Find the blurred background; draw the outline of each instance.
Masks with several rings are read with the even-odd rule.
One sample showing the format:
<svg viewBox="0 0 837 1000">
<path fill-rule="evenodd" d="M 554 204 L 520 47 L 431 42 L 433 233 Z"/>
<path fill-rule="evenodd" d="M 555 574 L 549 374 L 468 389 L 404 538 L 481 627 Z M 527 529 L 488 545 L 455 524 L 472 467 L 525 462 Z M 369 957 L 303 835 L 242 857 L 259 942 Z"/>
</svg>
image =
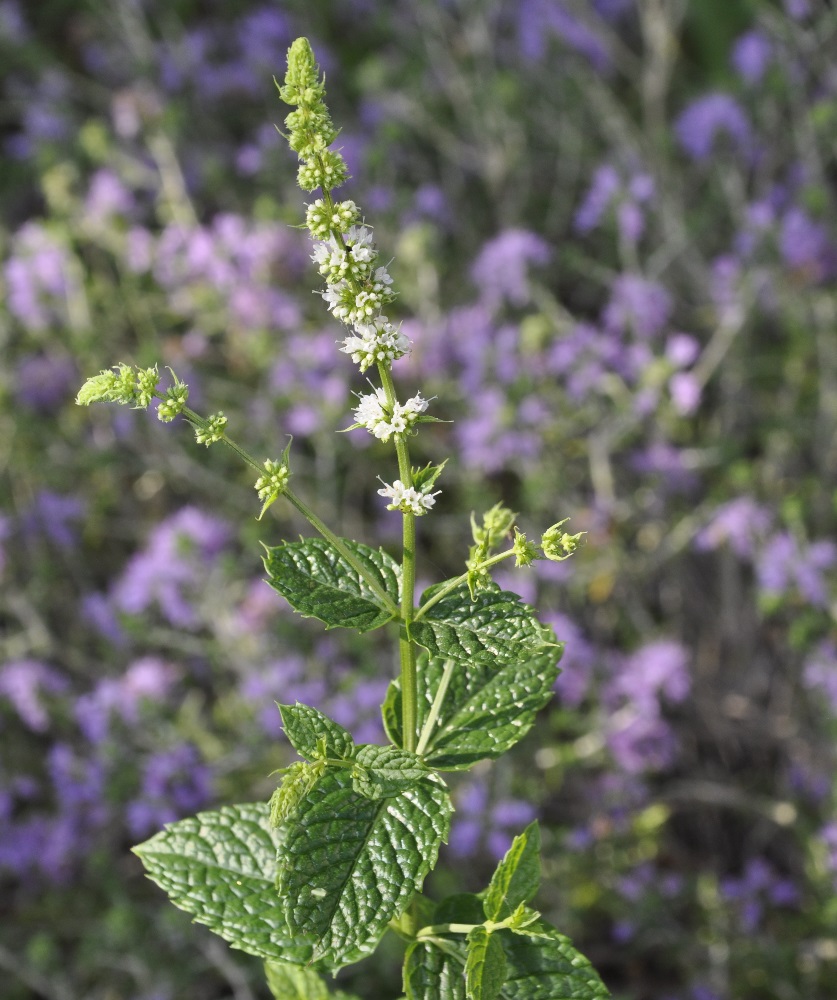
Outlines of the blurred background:
<svg viewBox="0 0 837 1000">
<path fill-rule="evenodd" d="M 563 516 L 589 540 L 571 561 L 496 575 L 537 607 L 567 645 L 554 703 L 514 753 L 451 781 L 458 813 L 430 893 L 480 888 L 513 835 L 535 816 L 543 822 L 545 882 L 537 905 L 589 955 L 619 1000 L 828 1000 L 837 984 L 836 643 L 837 275 L 837 13 L 818 0 L 214 0 L 0 0 L 0 970 L 5 1000 L 265 1000 L 260 962 L 230 949 L 169 904 L 128 849 L 170 821 L 208 806 L 268 797 L 290 756 L 273 700 L 314 703 L 367 742 L 382 739 L 378 707 L 394 668 L 392 649 L 297 619 L 262 580 L 261 545 L 309 531 L 278 502 L 259 524 L 251 474 L 227 451 L 199 447 L 183 422 L 162 426 L 150 412 L 73 405 L 82 379 L 119 361 L 173 366 L 200 412 L 225 411 L 230 434 L 258 457 L 277 457 L 292 433 L 295 486 L 340 533 L 386 546 L 400 527 L 375 490 L 395 469 L 390 450 L 362 432 L 336 437 L 365 381 L 335 343 L 342 333 L 316 295 L 294 158 L 276 131 L 287 112 L 273 86 L 292 38 L 307 34 L 327 75 L 328 99 L 353 178 L 343 191 L 362 207 L 401 293 L 392 311 L 414 343 L 413 358 L 395 367 L 405 393 L 419 387 L 446 423 L 423 428 L 413 454 L 422 463 L 452 455 L 434 513 L 421 521 L 420 577 L 426 582 L 461 572 L 469 541 L 468 514 L 503 500 L 532 537 Z M 387 940 L 377 955 L 340 978 L 369 999 L 400 996 L 398 943 Z"/>
</svg>

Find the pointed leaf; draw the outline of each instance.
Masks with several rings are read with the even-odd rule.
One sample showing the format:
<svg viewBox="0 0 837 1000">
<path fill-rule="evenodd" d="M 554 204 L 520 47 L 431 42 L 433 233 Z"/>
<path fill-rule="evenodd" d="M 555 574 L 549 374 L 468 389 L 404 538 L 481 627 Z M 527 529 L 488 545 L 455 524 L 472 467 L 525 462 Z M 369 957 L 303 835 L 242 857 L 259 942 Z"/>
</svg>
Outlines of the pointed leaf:
<svg viewBox="0 0 837 1000">
<path fill-rule="evenodd" d="M 351 757 L 354 747 L 354 742 L 348 731 L 318 710 L 298 702 L 294 705 L 278 705 L 282 718 L 284 732 L 292 745 L 301 756 L 309 760 L 322 759 L 321 751 L 324 747 L 327 757 L 342 759 Z"/>
<path fill-rule="evenodd" d="M 533 725 L 537 712 L 550 701 L 558 674 L 557 662 L 562 649 L 546 648 L 526 659 L 498 664 L 457 662 L 452 672 L 439 716 L 423 755 L 427 765 L 440 770 L 458 770 L 468 768 L 478 760 L 498 757 L 525 736 Z M 422 653 L 417 662 L 419 729 L 423 727 L 445 673 L 445 660 Z M 400 682 L 396 679 L 389 687 L 382 711 L 387 735 L 397 744 L 401 743 L 401 705 Z"/>
<path fill-rule="evenodd" d="M 353 773 L 353 783 L 355 791 L 368 798 L 379 798 L 393 795 L 412 787 L 432 773 L 420 757 L 414 753 L 391 746 L 364 745 L 358 748 L 354 758 L 359 766 Z"/>
<path fill-rule="evenodd" d="M 304 962 L 311 958 L 311 948 L 292 941 L 288 934 L 283 910 L 274 888 L 276 839 L 270 824 L 267 803 L 225 806 L 217 812 L 206 812 L 170 825 L 134 850 L 143 862 L 149 877 L 165 891 L 176 906 L 192 914 L 196 922 L 204 924 L 235 947 L 259 957 Z"/>
<path fill-rule="evenodd" d="M 445 950 L 433 943 L 418 940 L 409 947 L 405 957 L 404 974 L 404 987 L 407 1000 L 466 1000 L 465 960 L 465 950 L 459 942 L 445 942 Z"/>
<path fill-rule="evenodd" d="M 328 628 L 340 626 L 364 632 L 378 627 L 393 619 L 394 613 L 363 575 L 324 538 L 308 538 L 296 543 L 289 543 L 267 549 L 265 560 L 269 583 L 303 616 L 319 618 Z M 395 607 L 400 600 L 400 569 L 397 563 L 381 549 L 377 550 L 343 538 L 344 545 L 386 593 Z"/>
<path fill-rule="evenodd" d="M 541 873 L 540 858 L 540 835 L 537 821 L 529 825 L 523 833 L 515 837 L 512 844 L 493 875 L 484 899 L 484 911 L 487 919 L 499 922 L 512 915 L 519 905 L 529 902 L 536 894 L 540 884 Z"/>
<path fill-rule="evenodd" d="M 467 935 L 467 955 L 465 971 L 467 1000 L 495 1000 L 500 994 L 506 975 L 506 964 L 505 953 L 498 937 L 492 935 L 484 925 L 478 925 Z"/>
<path fill-rule="evenodd" d="M 521 601 L 517 594 L 503 591 L 493 583 L 471 598 L 467 585 L 463 584 L 432 606 L 425 616 L 412 624 L 410 631 L 412 639 L 427 649 L 432 655 L 476 662 L 502 663 L 522 659 L 556 643 L 550 630 L 538 622 L 532 609 Z M 432 594 L 432 589 L 422 597 L 425 602 Z"/>
<path fill-rule="evenodd" d="M 570 940 L 544 921 L 537 921 L 532 927 L 532 934 L 515 934 L 505 931 L 499 933 L 505 950 L 507 965 L 507 978 L 500 994 L 501 1000 L 607 1000 L 611 995 L 588 960 L 574 948 Z"/>
<path fill-rule="evenodd" d="M 352 776 L 346 769 L 329 769 L 280 828 L 278 891 L 285 904 L 286 917 L 291 933 L 308 939 L 314 947 L 314 958 L 325 958 L 333 969 L 355 961 L 372 951 L 391 919 L 400 915 L 435 864 L 440 843 L 447 836 L 452 808 L 446 788 L 438 779 L 422 781 L 414 787 L 395 796 L 371 800 L 354 792 Z"/>
</svg>

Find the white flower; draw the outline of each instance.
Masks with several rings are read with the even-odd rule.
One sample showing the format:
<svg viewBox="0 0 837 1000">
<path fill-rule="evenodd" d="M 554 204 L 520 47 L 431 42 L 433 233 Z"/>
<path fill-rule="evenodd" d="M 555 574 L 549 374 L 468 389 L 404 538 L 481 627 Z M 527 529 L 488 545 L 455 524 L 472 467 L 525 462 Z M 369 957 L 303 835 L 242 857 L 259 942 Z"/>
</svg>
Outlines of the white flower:
<svg viewBox="0 0 837 1000">
<path fill-rule="evenodd" d="M 435 498 L 441 491 L 430 494 L 417 491 L 414 487 L 405 487 L 402 481 L 396 479 L 391 485 L 384 483 L 384 488 L 377 491 L 379 495 L 389 498 L 392 502 L 387 505 L 388 510 L 400 510 L 405 513 L 410 513 L 416 516 L 420 516 L 424 514 L 435 505 Z"/>
<path fill-rule="evenodd" d="M 394 435 L 403 435 L 411 429 L 420 415 L 427 407 L 428 401 L 423 398 L 420 393 L 410 399 L 404 405 L 396 402 L 390 407 L 383 388 L 378 388 L 372 393 L 360 396 L 358 406 L 353 410 L 356 423 L 363 426 L 376 437 L 386 442 Z"/>
<path fill-rule="evenodd" d="M 406 336 L 390 324 L 386 316 L 379 315 L 367 323 L 355 323 L 356 336 L 348 336 L 339 350 L 351 355 L 353 361 L 360 365 L 361 372 L 365 372 L 371 365 L 380 362 L 387 364 L 409 353 L 410 343 Z"/>
</svg>

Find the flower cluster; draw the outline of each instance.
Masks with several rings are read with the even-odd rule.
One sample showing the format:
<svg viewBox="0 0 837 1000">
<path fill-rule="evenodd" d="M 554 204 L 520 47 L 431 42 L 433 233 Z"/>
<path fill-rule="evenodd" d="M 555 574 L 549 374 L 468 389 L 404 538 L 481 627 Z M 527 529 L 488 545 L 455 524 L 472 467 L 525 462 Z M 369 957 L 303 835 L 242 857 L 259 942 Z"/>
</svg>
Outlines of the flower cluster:
<svg viewBox="0 0 837 1000">
<path fill-rule="evenodd" d="M 75 401 L 79 405 L 89 405 L 95 402 L 116 402 L 122 404 L 132 404 L 137 408 L 146 408 L 154 397 L 159 376 L 156 367 L 144 369 L 121 363 L 112 369 L 103 370 L 97 375 L 87 379 L 79 391 Z"/>
<path fill-rule="evenodd" d="M 279 461 L 271 460 L 266 460 L 263 464 L 265 472 L 257 479 L 254 487 L 257 491 L 259 499 L 264 502 L 258 519 L 260 520 L 268 508 L 287 488 L 290 477 L 290 471 L 287 464 L 288 448 Z"/>
<path fill-rule="evenodd" d="M 157 409 L 158 419 L 162 422 L 170 422 L 181 413 L 188 399 L 188 386 L 180 381 L 175 376 L 175 384 L 167 390 Z"/>
<path fill-rule="evenodd" d="M 196 442 L 208 446 L 219 441 L 224 437 L 224 429 L 228 421 L 223 412 L 219 411 L 218 413 L 210 415 L 202 426 L 195 428 Z"/>
<path fill-rule="evenodd" d="M 391 485 L 384 483 L 384 488 L 377 491 L 379 495 L 390 498 L 391 502 L 387 506 L 387 510 L 397 510 L 417 516 L 423 515 L 435 505 L 435 498 L 441 491 L 430 493 L 422 492 L 413 487 L 406 487 L 401 480 L 395 480 Z"/>
<path fill-rule="evenodd" d="M 384 388 L 377 388 L 371 393 L 359 397 L 360 402 L 354 411 L 356 422 L 353 427 L 365 427 L 371 434 L 385 442 L 395 435 L 403 436 L 411 431 L 423 412 L 427 409 L 428 403 L 419 393 L 402 404 L 395 401 L 390 405 Z"/>
<path fill-rule="evenodd" d="M 279 94 L 285 102 L 298 107 L 286 119 L 290 144 L 303 162 L 299 169 L 299 184 L 305 190 L 323 189 L 323 196 L 307 206 L 307 226 L 316 243 L 312 256 L 328 286 L 322 295 L 336 319 L 354 328 L 354 334 L 347 337 L 341 347 L 364 372 L 373 364 L 388 365 L 409 352 L 409 340 L 391 326 L 381 310 L 396 297 L 386 265 L 374 266 L 378 256 L 369 227 L 358 223 L 360 212 L 354 201 L 333 202 L 330 191 L 341 185 L 348 175 L 342 154 L 328 148 L 337 136 L 324 101 L 324 88 L 309 42 L 305 38 L 295 40 L 288 52 L 288 72 Z"/>
</svg>

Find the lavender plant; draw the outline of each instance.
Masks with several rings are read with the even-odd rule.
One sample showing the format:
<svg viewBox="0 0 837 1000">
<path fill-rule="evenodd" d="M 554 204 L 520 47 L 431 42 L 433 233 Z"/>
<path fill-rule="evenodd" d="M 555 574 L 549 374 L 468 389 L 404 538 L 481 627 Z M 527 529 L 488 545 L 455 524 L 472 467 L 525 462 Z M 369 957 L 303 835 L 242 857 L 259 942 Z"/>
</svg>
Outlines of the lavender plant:
<svg viewBox="0 0 837 1000">
<path fill-rule="evenodd" d="M 499 504 L 471 523 L 473 541 L 462 574 L 427 588 L 416 603 L 416 519 L 432 513 L 445 463 L 412 466 L 408 441 L 423 423 L 435 421 L 421 392 L 401 403 L 393 377 L 393 363 L 410 354 L 410 342 L 383 312 L 395 297 L 392 279 L 357 204 L 335 200 L 332 193 L 349 175 L 326 104 L 324 85 L 307 38 L 292 43 L 281 98 L 296 109 L 286 117 L 289 144 L 299 157 L 299 185 L 322 194 L 308 205 L 307 219 L 329 311 L 348 328 L 340 350 L 379 382 L 358 397 L 353 425 L 394 446 L 399 474 L 377 491 L 402 518 L 402 558 L 336 534 L 293 489 L 290 440 L 278 458 L 259 462 L 229 436 L 224 413 L 202 416 L 188 406 L 189 388 L 172 371 L 170 384 L 161 390 L 158 369 L 119 365 L 86 380 L 77 403 L 114 402 L 145 408 L 158 399 L 157 415 L 164 423 L 185 416 L 201 445 L 225 444 L 254 470 L 261 517 L 281 497 L 307 520 L 317 535 L 265 548 L 267 580 L 300 615 L 361 633 L 387 627 L 397 636 L 400 670 L 381 707 L 389 745 L 356 744 L 349 732 L 312 705 L 279 704 L 285 733 L 301 759 L 286 768 L 270 802 L 229 806 L 172 824 L 135 849 L 153 880 L 184 910 L 233 945 L 264 960 L 268 985 L 276 998 L 322 998 L 328 993 L 319 973 L 334 972 L 371 954 L 389 927 L 406 941 L 403 986 L 409 1000 L 538 1000 L 592 1000 L 610 995 L 589 962 L 531 906 L 540 881 L 538 825 L 533 823 L 517 836 L 483 892 L 457 894 L 434 904 L 421 891 L 448 833 L 453 808 L 443 775 L 499 756 L 523 738 L 552 694 L 563 646 L 530 606 L 492 581 L 491 568 L 510 558 L 521 568 L 538 559 L 564 561 L 576 550 L 584 533 L 570 534 L 561 519 L 533 542 L 519 530 L 515 513 Z"/>
</svg>

